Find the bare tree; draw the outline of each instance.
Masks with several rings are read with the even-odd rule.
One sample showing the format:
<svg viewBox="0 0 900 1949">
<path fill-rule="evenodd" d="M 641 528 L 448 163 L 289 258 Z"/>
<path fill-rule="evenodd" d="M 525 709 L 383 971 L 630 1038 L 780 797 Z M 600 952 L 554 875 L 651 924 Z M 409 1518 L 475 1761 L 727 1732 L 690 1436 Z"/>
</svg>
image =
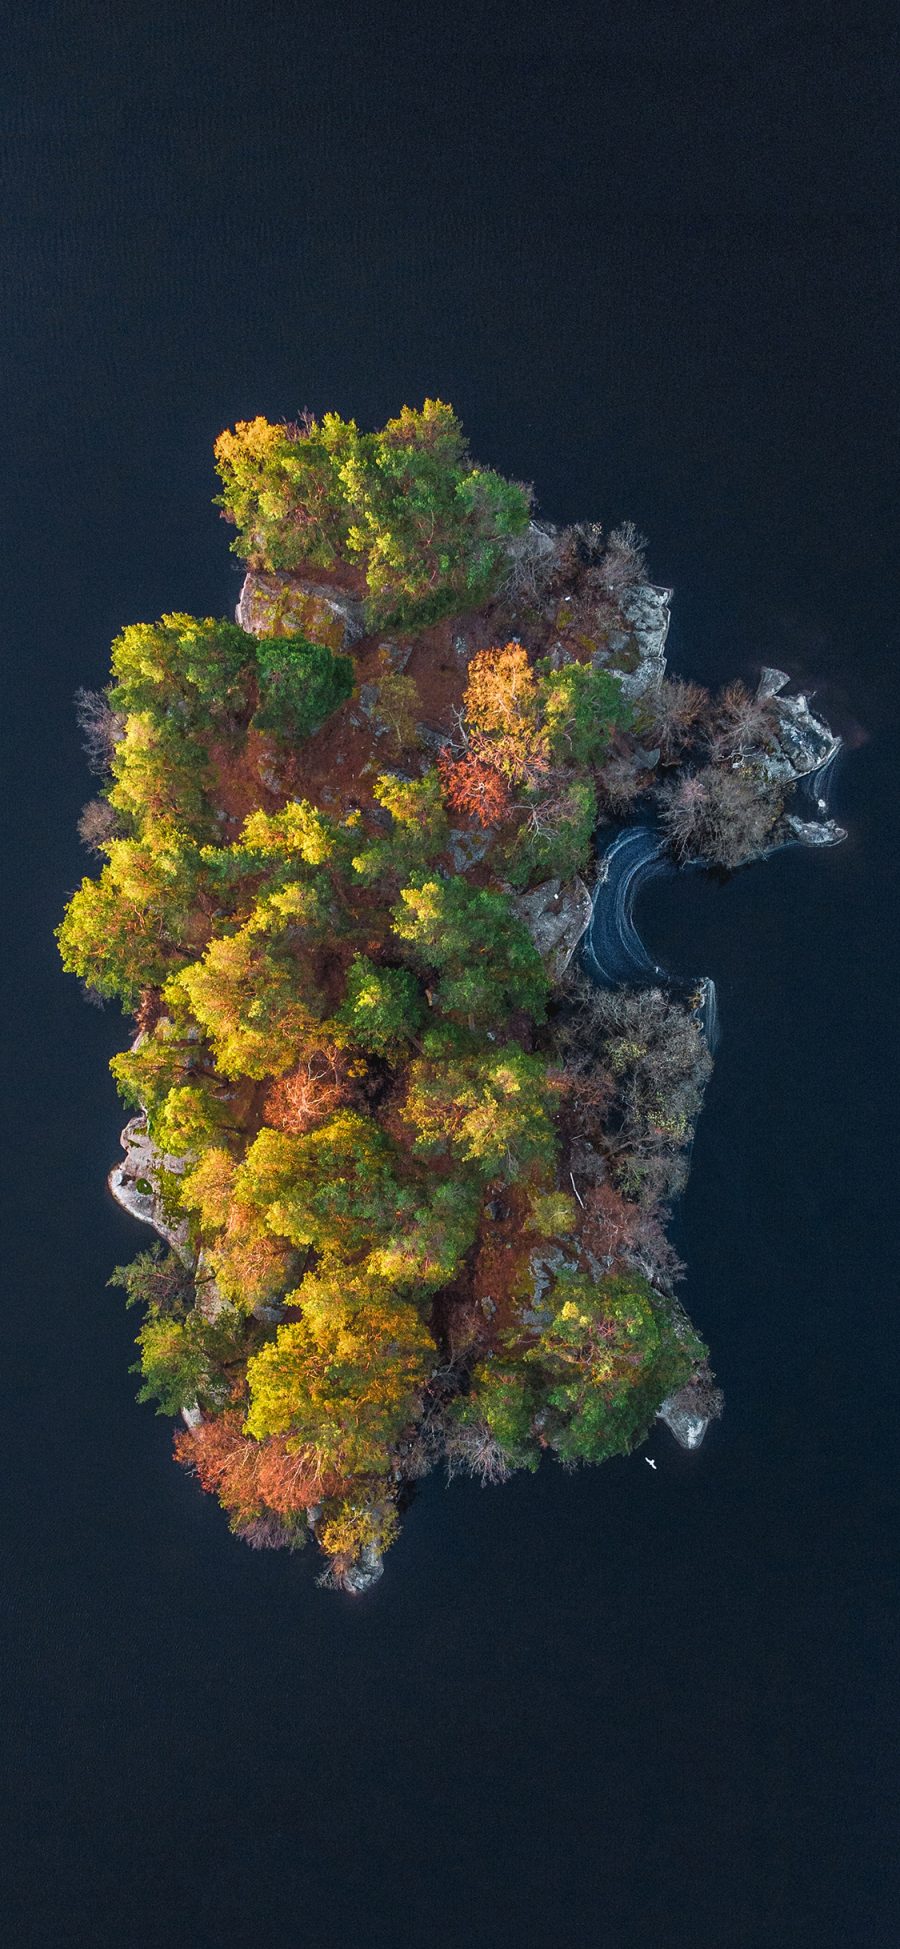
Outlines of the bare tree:
<svg viewBox="0 0 900 1949">
<path fill-rule="evenodd" d="M 673 855 L 680 861 L 691 859 L 706 861 L 732 870 L 761 853 L 781 812 L 781 799 L 775 788 L 759 775 L 711 766 L 698 773 L 688 773 L 661 794 L 663 826 Z"/>
<path fill-rule="evenodd" d="M 688 681 L 666 678 L 641 697 L 641 709 L 647 725 L 647 735 L 659 748 L 663 764 L 675 763 L 692 742 L 707 716 L 711 700 L 708 693 L 701 685 Z"/>
<path fill-rule="evenodd" d="M 82 842 L 93 854 L 102 855 L 107 851 L 108 843 L 120 830 L 118 816 L 114 808 L 105 799 L 93 799 L 84 806 L 78 820 L 77 831 Z"/>
<path fill-rule="evenodd" d="M 734 681 L 719 694 L 712 709 L 708 738 L 710 753 L 714 763 L 734 763 L 745 764 L 776 745 L 777 709 L 771 697 L 762 697 L 750 691 L 739 681 Z"/>
<path fill-rule="evenodd" d="M 75 692 L 76 718 L 83 735 L 83 746 L 87 754 L 90 769 L 101 776 L 110 772 L 114 750 L 124 733 L 125 721 L 123 714 L 113 710 L 105 693 L 80 687 Z"/>
<path fill-rule="evenodd" d="M 448 1432 L 446 1438 L 446 1455 L 448 1480 L 461 1473 L 471 1473 L 483 1486 L 506 1482 L 513 1472 L 510 1462 L 486 1422 L 480 1420 L 469 1425 L 455 1424 Z"/>
<path fill-rule="evenodd" d="M 603 579 L 608 590 L 619 593 L 646 580 L 646 537 L 639 532 L 632 521 L 626 520 L 609 534 L 603 561 Z"/>
<path fill-rule="evenodd" d="M 563 1056 L 562 1117 L 579 1141 L 600 1152 L 617 1189 L 649 1213 L 654 1206 L 660 1223 L 666 1206 L 682 1187 L 687 1173 L 686 1154 L 712 1061 L 692 1009 L 665 996 L 660 989 L 603 991 L 586 980 L 573 983 L 575 1005 L 557 1026 L 557 1037 Z M 644 1239 L 646 1249 L 658 1252 L 658 1240 Z"/>
<path fill-rule="evenodd" d="M 622 751 L 613 754 L 604 764 L 597 775 L 598 795 L 607 808 L 615 814 L 625 813 L 648 789 L 651 776 L 646 767 L 642 768 L 635 763 L 633 754 Z"/>
</svg>

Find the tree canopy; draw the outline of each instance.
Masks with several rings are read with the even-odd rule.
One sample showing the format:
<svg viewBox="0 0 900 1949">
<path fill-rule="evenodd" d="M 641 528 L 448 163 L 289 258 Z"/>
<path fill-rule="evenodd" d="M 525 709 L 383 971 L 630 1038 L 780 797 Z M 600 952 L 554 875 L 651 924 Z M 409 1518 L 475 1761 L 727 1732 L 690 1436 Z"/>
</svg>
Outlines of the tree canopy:
<svg viewBox="0 0 900 1949">
<path fill-rule="evenodd" d="M 722 851 L 750 794 L 763 824 L 773 807 L 746 778 L 747 740 L 772 728 L 737 690 L 713 705 L 674 685 L 637 709 L 625 693 L 628 623 L 617 596 L 640 566 L 631 541 L 530 527 L 530 491 L 475 463 L 452 408 L 429 399 L 369 433 L 333 412 L 292 422 L 243 421 L 216 442 L 222 507 L 250 570 L 238 611 L 254 628 L 176 613 L 125 628 L 113 643 L 107 691 L 80 694 L 79 711 L 99 787 L 79 826 L 95 867 L 71 897 L 57 934 L 63 962 L 99 1000 L 116 999 L 134 1016 L 136 1033 L 110 1065 L 129 1112 L 126 1196 L 172 1243 L 115 1275 L 144 1316 L 138 1334 L 140 1398 L 187 1422 L 176 1447 L 249 1543 L 298 1548 L 311 1526 L 342 1577 L 393 1539 L 404 1494 L 437 1460 L 495 1482 L 551 1453 L 570 1463 L 622 1453 L 643 1437 L 664 1394 L 700 1371 L 704 1353 L 671 1296 L 677 1262 L 664 1230 L 709 1065 L 691 1006 L 653 992 L 601 996 L 561 970 L 561 950 L 540 919 L 578 911 L 598 821 L 660 762 L 659 803 L 674 846 L 691 856 L 714 828 Z M 695 777 L 698 739 L 709 762 Z"/>
</svg>

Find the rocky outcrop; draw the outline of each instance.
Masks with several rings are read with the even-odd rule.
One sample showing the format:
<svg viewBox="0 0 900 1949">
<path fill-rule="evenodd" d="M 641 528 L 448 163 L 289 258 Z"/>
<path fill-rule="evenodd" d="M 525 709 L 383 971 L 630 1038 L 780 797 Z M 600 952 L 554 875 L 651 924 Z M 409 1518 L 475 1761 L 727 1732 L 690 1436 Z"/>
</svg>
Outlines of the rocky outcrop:
<svg viewBox="0 0 900 1949">
<path fill-rule="evenodd" d="M 359 1557 L 343 1572 L 340 1580 L 343 1588 L 354 1594 L 360 1594 L 372 1588 L 384 1574 L 383 1558 L 374 1545 L 366 1545 L 361 1552 Z"/>
<path fill-rule="evenodd" d="M 337 652 L 349 649 L 366 632 L 363 603 L 340 589 L 284 574 L 252 570 L 245 576 L 235 612 L 239 627 L 256 636 L 301 633 Z"/>
<path fill-rule="evenodd" d="M 688 1387 L 668 1396 L 659 1407 L 656 1418 L 666 1425 L 679 1445 L 686 1449 L 696 1449 L 702 1442 L 709 1423 L 709 1417 L 698 1412 L 692 1390 Z"/>
<path fill-rule="evenodd" d="M 512 905 L 515 912 L 525 925 L 552 978 L 560 979 L 591 922 L 593 907 L 591 894 L 581 878 L 577 876 L 572 882 L 563 883 L 557 878 L 551 879 L 526 893 L 513 897 Z"/>
<path fill-rule="evenodd" d="M 842 828 L 832 819 L 828 819 L 805 821 L 793 814 L 787 814 L 781 822 L 786 834 L 802 844 L 813 846 L 827 846 L 839 843 L 847 836 L 846 829 Z"/>
<path fill-rule="evenodd" d="M 620 605 L 627 627 L 626 632 L 614 632 L 609 639 L 609 649 L 614 655 L 633 646 L 638 654 L 635 667 L 621 674 L 621 686 L 626 695 L 636 697 L 662 680 L 666 666 L 666 642 L 671 619 L 672 590 L 658 585 L 639 583 L 624 592 Z"/>
<path fill-rule="evenodd" d="M 116 1202 L 133 1217 L 152 1227 L 189 1267 L 193 1267 L 194 1259 L 188 1236 L 188 1225 L 185 1219 L 171 1220 L 166 1214 L 159 1189 L 159 1173 L 181 1174 L 186 1167 L 186 1160 L 162 1155 L 149 1137 L 144 1116 L 140 1115 L 129 1120 L 121 1134 L 121 1142 L 125 1155 L 123 1163 L 113 1168 L 108 1177 L 109 1188 Z"/>
<path fill-rule="evenodd" d="M 761 701 L 773 701 L 777 715 L 777 750 L 760 755 L 760 768 L 774 781 L 788 784 L 819 770 L 832 758 L 840 746 L 840 739 L 832 733 L 827 724 L 812 713 L 805 694 L 782 695 L 790 680 L 787 673 L 771 667 L 764 667 L 756 693 Z"/>
</svg>

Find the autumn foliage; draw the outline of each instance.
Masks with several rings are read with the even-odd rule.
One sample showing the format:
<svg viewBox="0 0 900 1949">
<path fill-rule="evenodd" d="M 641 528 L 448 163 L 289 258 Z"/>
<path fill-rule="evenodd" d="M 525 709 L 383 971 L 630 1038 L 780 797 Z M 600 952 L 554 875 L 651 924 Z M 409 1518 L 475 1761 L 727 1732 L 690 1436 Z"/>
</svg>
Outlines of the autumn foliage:
<svg viewBox="0 0 900 1949">
<path fill-rule="evenodd" d="M 111 1065 L 133 1117 L 128 1163 L 142 1211 L 174 1246 L 167 1258 L 146 1254 L 120 1282 L 146 1312 L 138 1335 L 142 1397 L 187 1420 L 174 1449 L 253 1547 L 298 1547 L 312 1529 L 341 1581 L 393 1539 L 406 1486 L 440 1460 L 494 1482 L 553 1453 L 574 1463 L 626 1451 L 647 1429 L 664 1388 L 689 1379 L 700 1345 L 676 1329 L 669 1301 L 676 1268 L 662 1229 L 706 1073 L 691 1011 L 651 997 L 559 995 L 558 946 L 543 922 L 579 909 L 602 805 L 625 804 L 647 787 L 647 770 L 706 738 L 704 775 L 657 786 L 673 846 L 695 854 L 699 833 L 733 824 L 747 746 L 765 717 L 737 690 L 708 712 L 689 686 L 673 687 L 638 719 L 607 638 L 625 639 L 616 595 L 641 573 L 638 539 L 624 530 L 584 573 L 584 535 L 553 538 L 528 521 L 529 493 L 474 463 L 453 410 L 432 399 L 371 435 L 332 414 L 288 424 L 246 421 L 216 443 L 224 512 L 267 595 L 250 633 L 232 623 L 175 614 L 125 630 L 113 646 L 111 686 L 79 706 L 90 756 L 105 784 L 82 818 L 82 839 L 101 864 L 72 897 L 58 934 L 65 968 L 135 1013 L 137 1038 Z M 657 757 L 637 744 L 659 728 Z"/>
</svg>

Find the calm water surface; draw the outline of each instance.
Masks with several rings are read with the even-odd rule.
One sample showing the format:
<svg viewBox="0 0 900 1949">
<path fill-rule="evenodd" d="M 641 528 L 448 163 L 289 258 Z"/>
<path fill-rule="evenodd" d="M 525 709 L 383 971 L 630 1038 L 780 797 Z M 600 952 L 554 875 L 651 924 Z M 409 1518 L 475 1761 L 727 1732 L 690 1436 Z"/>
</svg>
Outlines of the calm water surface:
<svg viewBox="0 0 900 1949">
<path fill-rule="evenodd" d="M 896 576 L 895 209 L 885 207 L 893 41 L 873 11 L 818 33 L 811 10 L 681 10 L 572 7 L 563 26 L 501 8 L 486 25 L 465 7 L 428 29 L 389 7 L 369 24 L 266 3 L 253 22 L 229 0 L 213 8 L 15 7 L 7 114 L 4 672 L 7 1139 L 3 1393 L 4 1916 L 16 1945 L 325 1944 L 531 1949 L 550 1941 L 619 1949 L 896 1942 L 897 1367 L 896 1131 Z M 60 976 L 50 933 L 82 870 L 73 822 L 89 790 L 69 704 L 76 683 L 101 683 L 115 628 L 172 608 L 219 614 L 233 605 L 238 573 L 210 504 L 212 437 L 235 416 L 336 407 L 370 424 L 429 391 L 455 401 L 483 457 L 534 482 L 550 517 L 633 515 L 651 534 L 654 573 L 676 587 L 673 665 L 714 683 L 771 661 L 792 668 L 848 737 L 833 808 L 851 836 L 838 852 L 789 851 L 722 886 L 698 875 L 648 888 L 637 918 L 663 965 L 716 977 L 723 1034 L 679 1223 L 690 1313 L 711 1343 L 728 1413 L 695 1456 L 654 1435 L 655 1474 L 639 1456 L 571 1477 L 551 1468 L 499 1491 L 426 1484 L 378 1590 L 361 1603 L 316 1591 L 309 1562 L 249 1553 L 169 1457 L 170 1426 L 134 1404 L 132 1325 L 105 1279 L 145 1241 L 104 1191 L 122 1117 L 104 1064 L 124 1035 Z"/>
</svg>

